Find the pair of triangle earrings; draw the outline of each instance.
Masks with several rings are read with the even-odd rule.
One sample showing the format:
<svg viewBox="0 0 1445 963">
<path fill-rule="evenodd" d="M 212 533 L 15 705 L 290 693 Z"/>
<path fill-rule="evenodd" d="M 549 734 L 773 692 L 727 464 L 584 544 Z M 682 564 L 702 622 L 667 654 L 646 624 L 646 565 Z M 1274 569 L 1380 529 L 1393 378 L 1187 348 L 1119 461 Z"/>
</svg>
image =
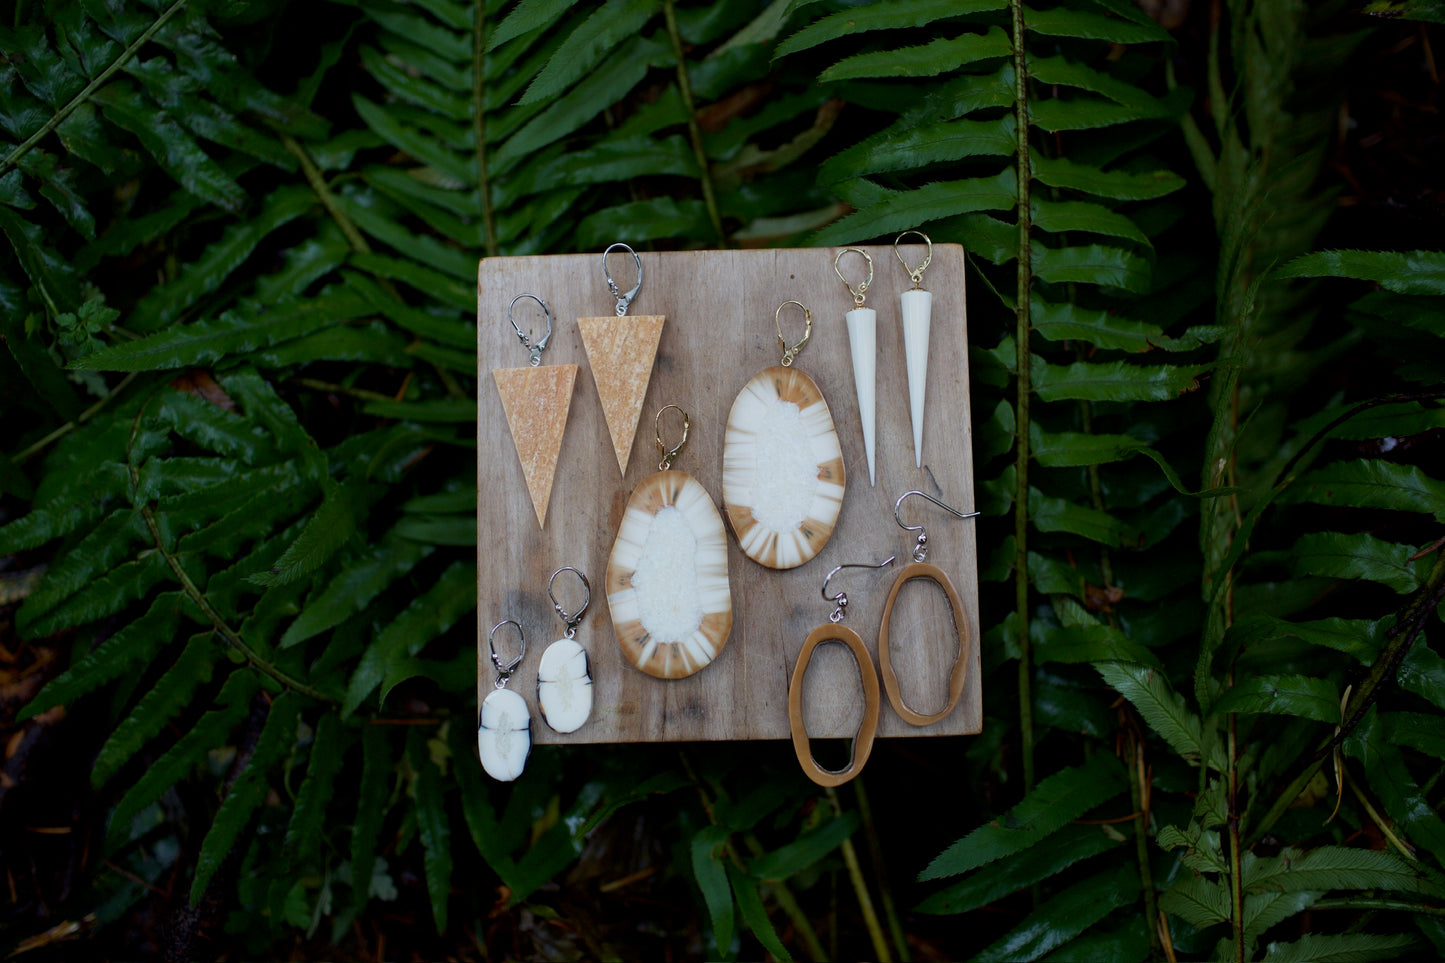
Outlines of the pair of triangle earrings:
<svg viewBox="0 0 1445 963">
<path fill-rule="evenodd" d="M 545 300 L 535 294 L 519 294 L 508 305 L 508 321 L 529 356 L 527 367 L 492 370 L 540 529 L 544 526 L 578 368 L 577 364 L 541 365 L 541 356 L 552 335 L 552 313 Z M 661 315 L 626 316 L 643 283 L 642 258 L 629 246 L 619 242 L 608 247 L 602 256 L 603 271 L 609 291 L 616 300 L 615 317 L 581 317 L 577 320 L 621 474 L 625 474 L 665 320 Z M 608 270 L 607 256 L 618 248 L 632 255 L 637 273 L 636 285 L 623 293 Z M 546 334 L 535 342 L 531 328 L 524 333 L 513 315 L 518 301 L 534 299 L 545 314 Z"/>
</svg>

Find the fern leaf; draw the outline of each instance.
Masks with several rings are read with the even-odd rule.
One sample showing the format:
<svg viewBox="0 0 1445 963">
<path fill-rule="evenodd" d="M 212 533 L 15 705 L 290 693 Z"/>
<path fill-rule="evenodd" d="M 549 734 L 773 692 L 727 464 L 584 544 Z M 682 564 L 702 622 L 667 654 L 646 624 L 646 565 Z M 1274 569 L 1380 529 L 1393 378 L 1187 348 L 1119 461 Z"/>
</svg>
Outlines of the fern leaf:
<svg viewBox="0 0 1445 963">
<path fill-rule="evenodd" d="M 209 631 L 193 635 L 177 660 L 141 699 L 127 717 L 117 725 L 97 756 L 91 771 L 91 784 L 98 789 L 150 739 L 160 732 L 170 720 L 189 704 L 196 689 L 210 680 L 213 666 L 219 654 Z"/>
<path fill-rule="evenodd" d="M 1109 17 L 1060 6 L 1046 10 L 1030 9 L 1024 17 L 1025 29 L 1044 35 L 1090 40 L 1099 40 L 1120 44 L 1136 44 L 1154 42 L 1172 42 L 1171 36 L 1155 23 Z"/>
<path fill-rule="evenodd" d="M 1057 233 L 1072 232 L 1088 232 L 1121 238 L 1135 242 L 1147 248 L 1150 244 L 1148 237 L 1129 217 L 1098 204 L 1078 201 L 1054 201 L 1048 197 L 1031 197 L 1031 213 L 1033 224 L 1041 230 Z"/>
<path fill-rule="evenodd" d="M 906 5 L 881 4 L 838 11 L 827 15 L 792 34 L 778 45 L 773 57 L 777 59 L 845 36 L 870 35 L 879 30 L 923 27 L 938 21 L 976 13 L 1005 9 L 1007 0 L 924 0 Z"/>
<path fill-rule="evenodd" d="M 1178 190 L 1187 184 L 1184 179 L 1171 171 L 1163 170 L 1139 173 L 1121 170 L 1105 171 L 1097 167 L 1060 158 L 1050 158 L 1034 152 L 1029 159 L 1033 178 L 1048 186 L 1081 191 L 1101 197 L 1132 201 L 1156 199 Z"/>
<path fill-rule="evenodd" d="M 1289 892 L 1302 890 L 1377 889 L 1440 895 L 1441 888 L 1417 868 L 1391 852 L 1335 846 L 1322 846 L 1302 852 L 1289 849 L 1275 857 L 1262 858 L 1247 852 L 1242 863 L 1241 876 L 1245 890 Z"/>
<path fill-rule="evenodd" d="M 1198 387 L 1197 377 L 1208 370 L 1208 366 L 1165 365 L 1157 366 L 1138 365 L 1125 362 L 1080 362 L 1064 366 L 1049 365 L 1036 356 L 1033 360 L 1032 383 L 1039 396 L 1046 402 L 1065 400 L 1108 401 L 1167 401 Z"/>
<path fill-rule="evenodd" d="M 349 288 L 365 299 L 371 308 L 381 313 L 394 323 L 416 335 L 444 344 L 475 349 L 476 341 L 475 325 L 461 323 L 404 305 L 395 298 L 387 294 L 373 281 L 364 275 L 353 272 L 343 272 Z"/>
<path fill-rule="evenodd" d="M 281 875 L 289 876 L 303 869 L 311 857 L 320 851 L 324 829 L 323 823 L 334 789 L 335 779 L 341 768 L 349 736 L 335 712 L 326 712 L 318 721 L 306 772 L 299 789 L 283 843 L 283 855 L 280 869 Z"/>
<path fill-rule="evenodd" d="M 1409 748 L 1445 761 L 1445 727 L 1440 726 L 1438 717 L 1421 713 L 1401 712 L 1392 712 L 1379 715 L 1377 723 L 1381 737 L 1390 744 Z"/>
<path fill-rule="evenodd" d="M 961 160 L 966 157 L 982 156 L 1009 157 L 1016 150 L 1015 121 L 1011 114 L 993 120 L 950 120 L 896 132 L 890 130 L 843 151 L 828 160 L 819 170 L 819 182 L 825 184 L 875 174 L 917 169 L 929 164 Z"/>
<path fill-rule="evenodd" d="M 416 598 L 399 617 L 387 626 L 366 650 L 351 679 L 343 706 L 343 715 L 350 715 L 380 684 L 387 691 L 401 679 L 394 677 L 403 664 L 429 641 L 447 630 L 463 615 L 473 610 L 477 603 L 475 585 L 475 568 L 473 563 L 460 561 L 452 564 L 426 593 Z"/>
<path fill-rule="evenodd" d="M 353 870 L 353 886 L 354 904 L 358 911 L 363 908 L 369 897 L 369 888 L 363 880 L 369 878 L 371 868 L 376 858 L 377 841 L 383 821 L 387 813 L 390 786 L 393 770 L 386 728 L 376 725 L 370 725 L 363 728 L 362 747 L 362 769 L 358 791 L 356 813 L 352 823 L 350 853 Z"/>
<path fill-rule="evenodd" d="M 1149 650 L 1117 628 L 1106 625 L 1076 625 L 1062 627 L 1051 631 L 1045 639 L 1035 644 L 1035 658 L 1038 663 L 1054 662 L 1070 664 L 1107 661 L 1121 661 L 1162 668 L 1158 658 Z M 1052 530 L 1041 527 L 1041 531 Z"/>
<path fill-rule="evenodd" d="M 555 25 L 573 6 L 572 0 L 521 0 L 487 38 L 486 49 L 489 53 L 510 40 Z"/>
<path fill-rule="evenodd" d="M 274 446 L 264 432 L 235 413 L 190 392 L 169 389 L 157 395 L 150 409 L 157 419 L 185 439 L 221 456 L 238 459 L 246 465 L 272 460 L 276 455 Z"/>
<path fill-rule="evenodd" d="M 1032 486 L 1028 494 L 1030 516 L 1036 528 L 1044 532 L 1070 532 L 1111 547 L 1127 548 L 1137 546 L 1142 534 L 1134 527 L 1098 509 L 1073 503 L 1063 499 L 1046 495 Z"/>
<path fill-rule="evenodd" d="M 28 514 L 0 527 L 0 557 L 41 546 L 50 541 L 72 533 L 96 521 L 105 514 L 112 501 L 124 494 L 130 477 L 124 465 L 110 461 L 94 469 L 94 473 L 76 478 L 62 488 L 40 494 L 49 496 Z"/>
<path fill-rule="evenodd" d="M 1297 540 L 1290 554 L 1290 562 L 1297 573 L 1344 579 L 1363 579 L 1384 584 L 1400 594 L 1412 593 L 1420 584 L 1410 559 L 1414 553 L 1410 546 L 1388 542 L 1367 534 L 1348 534 L 1332 532 L 1306 534 Z"/>
<path fill-rule="evenodd" d="M 1177 881 L 1160 896 L 1158 903 L 1160 910 L 1178 917 L 1197 929 L 1203 929 L 1230 920 L 1230 897 L 1225 885 L 1218 881 L 1200 876 L 1191 876 Z"/>
<path fill-rule="evenodd" d="M 464 310 L 476 311 L 474 284 L 464 284 L 455 278 L 407 260 L 372 253 L 368 254 L 354 254 L 349 259 L 350 264 L 375 276 L 401 281 L 433 299 Z"/>
<path fill-rule="evenodd" d="M 1326 935 L 1310 933 L 1291 943 L 1270 942 L 1267 946 L 1264 963 L 1364 963 L 1395 958 L 1420 948 L 1420 943 L 1412 934 L 1372 934 L 1358 933 Z"/>
<path fill-rule="evenodd" d="M 1445 484 L 1424 474 L 1418 466 L 1398 464 L 1381 460 L 1361 460 L 1338 462 L 1312 472 L 1284 493 L 1283 501 L 1370 508 L 1432 514 L 1437 521 L 1445 521 Z"/>
<path fill-rule="evenodd" d="M 159 552 L 147 552 L 135 560 L 115 566 L 106 575 L 92 581 L 69 598 L 65 604 L 32 620 L 23 607 L 17 618 L 17 625 L 27 637 L 41 637 L 116 614 L 145 596 L 150 589 L 173 576 L 171 569 Z"/>
<path fill-rule="evenodd" d="M 468 399 L 436 398 L 419 401 L 370 401 L 363 408 L 364 413 L 386 418 L 394 418 L 418 422 L 451 423 L 462 423 L 475 422 L 477 418 L 477 407 L 475 401 Z"/>
<path fill-rule="evenodd" d="M 25 600 L 22 621 L 31 622 L 53 610 L 67 599 L 122 562 L 135 556 L 137 546 L 150 540 L 149 532 L 139 513 L 132 508 L 119 508 L 104 519 L 46 572 L 39 587 Z"/>
<path fill-rule="evenodd" d="M 441 774 L 437 763 L 433 760 L 423 729 L 414 728 L 408 739 L 408 758 L 416 777 L 412 784 L 411 793 L 416 809 L 417 828 L 423 845 L 424 870 L 437 933 L 444 933 L 447 927 L 448 902 L 453 864 L 452 860 L 450 826 L 444 802 Z"/>
<path fill-rule="evenodd" d="M 149 663 L 161 647 L 173 638 L 177 626 L 179 593 L 164 593 L 159 595 L 145 614 L 126 625 L 62 674 L 50 682 L 20 712 L 18 718 L 23 721 L 58 705 L 65 705 L 120 676 L 137 665 Z"/>
<path fill-rule="evenodd" d="M 709 913 L 715 945 L 721 948 L 731 945 L 734 922 L 734 902 L 721 852 L 730 833 L 725 827 L 713 825 L 705 827 L 694 835 L 690 843 L 691 863 L 694 877 L 702 894 Z"/>
<path fill-rule="evenodd" d="M 299 455 L 305 468 L 304 477 L 319 483 L 328 475 L 326 459 L 300 422 L 294 410 L 279 397 L 270 383 L 253 371 L 243 371 L 227 375 L 221 380 L 224 388 L 240 405 L 248 418 L 265 429 L 275 441 L 281 451 Z"/>
<path fill-rule="evenodd" d="M 477 530 L 473 513 L 465 516 L 447 516 L 413 515 L 401 519 L 393 530 L 404 538 L 435 545 L 472 546 L 477 545 Z"/>
<path fill-rule="evenodd" d="M 975 963 L 1004 963 L 1008 961 L 1036 959 L 1086 932 L 1114 910 L 1138 899 L 1139 877 L 1136 867 L 1128 861 L 1121 861 L 1110 869 L 1074 884 L 1039 906 L 1016 927 L 975 957 Z"/>
<path fill-rule="evenodd" d="M 1192 764 L 1198 764 L 1204 754 L 1204 737 L 1200 719 L 1186 707 L 1182 696 L 1173 690 L 1166 677 L 1155 669 L 1121 662 L 1100 662 L 1095 667 L 1105 681 L 1134 705 L 1149 726 L 1165 740 L 1179 755 Z M 1216 761 L 1211 757 L 1208 761 L 1212 767 Z"/>
<path fill-rule="evenodd" d="M 748 866 L 748 874 L 758 880 L 782 880 L 799 873 L 839 847 L 859 826 L 860 820 L 856 813 L 846 813 L 802 834 L 795 840 L 754 859 Z"/>
<path fill-rule="evenodd" d="M 1089 810 L 1121 793 L 1126 786 L 1122 768 L 1114 757 L 1099 753 L 1082 766 L 1064 769 L 1044 779 L 1021 801 L 1006 813 L 975 830 L 949 847 L 929 864 L 918 877 L 922 880 L 936 879 L 961 873 L 1028 848 L 1045 839 Z"/>
<path fill-rule="evenodd" d="M 431 235 L 414 233 L 401 224 L 402 212 L 384 198 L 346 194 L 338 197 L 336 201 L 341 210 L 367 235 L 391 247 L 452 277 L 465 281 L 474 281 L 477 271 L 476 258 L 468 253 L 454 249 Z"/>
<path fill-rule="evenodd" d="M 191 906 L 199 903 L 211 879 L 227 857 L 253 814 L 262 804 L 268 791 L 271 771 L 284 761 L 295 744 L 301 697 L 286 691 L 272 704 L 256 745 L 240 774 L 235 778 L 202 843 L 190 892 Z"/>
<path fill-rule="evenodd" d="M 1043 467 L 1078 467 L 1102 464 L 1124 460 L 1146 446 L 1143 442 L 1129 435 L 1097 434 L 1078 432 L 1047 432 L 1035 422 L 1030 426 L 1030 456 Z"/>
<path fill-rule="evenodd" d="M 1445 252 L 1421 251 L 1389 252 L 1338 250 L 1316 252 L 1299 257 L 1276 269 L 1272 275 L 1279 278 L 1321 277 L 1326 276 L 1375 281 L 1387 290 L 1403 294 L 1445 295 Z"/>
<path fill-rule="evenodd" d="M 573 31 L 549 59 L 546 65 L 531 83 L 519 102 L 524 105 L 554 98 L 584 76 L 623 40 L 638 33 L 659 9 L 658 0 L 608 0 Z"/>
<path fill-rule="evenodd" d="M 916 907 L 918 912 L 934 914 L 961 914 L 995 902 L 1024 888 L 1049 879 L 1076 863 L 1116 847 L 1122 841 L 1113 839 L 1096 827 L 1069 825 L 1053 835 L 1048 846 L 1035 846 L 970 873 L 957 883 L 953 883 L 927 898 Z"/>
<path fill-rule="evenodd" d="M 1213 711 L 1222 715 L 1230 713 L 1263 713 L 1291 715 L 1337 725 L 1340 721 L 1340 699 L 1337 687 L 1325 680 L 1297 675 L 1269 675 L 1242 678 L 1220 696 Z"/>
<path fill-rule="evenodd" d="M 1140 294 L 1148 293 L 1152 286 L 1152 264 L 1148 259 L 1120 248 L 1096 245 L 1056 248 L 1050 248 L 1036 242 L 1032 247 L 1032 262 L 1035 278 L 1054 284 L 1086 283 L 1115 288 Z"/>
<path fill-rule="evenodd" d="M 207 712 L 169 749 L 145 770 L 137 782 L 126 791 L 112 812 L 107 838 L 108 849 L 113 850 L 127 841 L 133 820 L 178 781 L 207 762 L 208 754 L 218 746 L 225 745 L 230 732 L 249 714 L 252 699 L 260 687 L 255 672 L 233 671 L 226 679 L 216 699 L 218 707 Z"/>
<path fill-rule="evenodd" d="M 299 536 L 267 571 L 250 576 L 247 580 L 256 585 L 271 586 L 288 584 L 318 569 L 356 533 L 356 512 L 365 505 L 365 500 L 358 486 L 353 483 L 327 485 L 322 503 Z"/>
<path fill-rule="evenodd" d="M 1246 894 L 1244 904 L 1244 931 L 1246 941 L 1251 941 L 1277 924 L 1309 908 L 1320 899 L 1322 893 L 1311 891 L 1294 891 L 1286 893 L 1272 892 Z"/>
<path fill-rule="evenodd" d="M 332 628 L 368 606 L 377 595 L 398 578 L 406 574 L 435 550 L 433 546 L 406 539 L 393 531 L 359 558 L 342 569 L 318 596 L 311 599 L 282 637 L 279 647 L 286 648 L 304 641 Z"/>
<path fill-rule="evenodd" d="M 925 45 L 858 54 L 844 59 L 825 69 L 819 76 L 819 83 L 833 83 L 846 80 L 899 77 L 929 77 L 956 70 L 961 66 L 991 59 L 1012 56 L 1012 44 L 1001 28 L 994 26 L 979 34 L 965 33 L 954 39 L 938 38 Z"/>
<path fill-rule="evenodd" d="M 1012 171 L 1006 170 L 993 177 L 933 183 L 905 192 L 890 192 L 880 201 L 844 218 L 814 235 L 812 243 L 822 246 L 846 243 L 878 236 L 949 216 L 981 211 L 1009 211 L 1016 203 L 1017 180 Z"/>
<path fill-rule="evenodd" d="M 1188 868 L 1198 873 L 1226 874 L 1228 867 L 1220 848 L 1218 832 L 1203 830 L 1197 822 L 1191 822 L 1187 831 L 1171 826 L 1162 827 L 1157 834 L 1155 841 L 1166 852 L 1178 849 L 1184 849 L 1179 855 L 1180 862 Z"/>
<path fill-rule="evenodd" d="M 780 940 L 762 902 L 757 883 L 731 864 L 725 864 L 725 871 L 741 917 L 764 948 L 773 958 L 790 963 L 792 958 Z"/>
<path fill-rule="evenodd" d="M 459 154 L 445 146 L 437 139 L 426 136 L 423 132 L 399 119 L 393 111 L 379 105 L 358 94 L 353 96 L 353 105 L 364 122 L 380 137 L 417 160 L 463 183 L 469 182 L 473 175 L 467 160 Z"/>
</svg>

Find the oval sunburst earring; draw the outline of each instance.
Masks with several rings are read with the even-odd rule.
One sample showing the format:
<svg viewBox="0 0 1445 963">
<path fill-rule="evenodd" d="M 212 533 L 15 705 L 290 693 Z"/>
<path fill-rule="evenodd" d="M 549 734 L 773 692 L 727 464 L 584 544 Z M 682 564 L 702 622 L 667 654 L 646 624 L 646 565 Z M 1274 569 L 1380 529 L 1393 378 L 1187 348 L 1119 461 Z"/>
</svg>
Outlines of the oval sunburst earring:
<svg viewBox="0 0 1445 963">
<path fill-rule="evenodd" d="M 548 583 L 548 594 L 554 609 L 565 625 L 563 637 L 552 642 L 544 652 L 537 671 L 538 705 L 543 719 L 553 730 L 564 734 L 578 730 L 588 720 L 593 704 L 593 692 L 588 653 L 576 639 L 577 628 L 581 623 L 590 604 L 590 583 L 582 572 L 571 566 L 565 566 L 553 572 Z M 569 613 L 553 593 L 554 582 L 564 572 L 571 572 L 580 580 L 583 590 L 583 601 L 575 612 Z"/>
<path fill-rule="evenodd" d="M 644 479 L 632 493 L 611 551 L 606 572 L 606 596 L 616 636 L 626 661 L 656 678 L 675 679 L 692 675 L 715 660 L 727 642 L 733 621 L 728 570 L 726 535 L 718 512 L 705 488 L 690 475 L 669 467 L 686 444 L 690 423 L 681 407 L 669 404 L 658 411 L 655 421 L 660 470 Z M 660 421 L 666 410 L 677 409 L 683 416 L 682 440 L 669 450 L 662 439 Z"/>
<path fill-rule="evenodd" d="M 964 513 L 957 511 L 931 495 L 917 490 L 910 490 L 901 495 L 895 503 L 894 512 L 896 523 L 905 530 L 919 532 L 912 553 L 913 562 L 903 568 L 890 589 L 881 619 L 878 641 L 879 661 L 885 689 L 892 705 L 898 715 L 911 725 L 924 726 L 941 720 L 952 712 L 961 697 L 971 656 L 969 635 L 964 607 L 956 588 L 943 570 L 926 562 L 928 550 L 928 537 L 923 525 L 911 526 L 904 524 L 899 514 L 900 505 L 909 495 L 919 495 L 961 519 L 979 516 L 979 512 Z M 956 632 L 958 652 L 949 677 L 947 704 L 938 713 L 924 714 L 911 709 L 904 702 L 892 661 L 890 623 L 893 609 L 901 588 L 907 582 L 916 579 L 929 579 L 939 584 L 947 597 Z"/>
<path fill-rule="evenodd" d="M 879 564 L 850 563 L 836 566 L 825 577 L 821 592 L 824 600 L 836 603 L 828 621 L 811 632 L 801 650 L 791 676 L 788 701 L 790 732 L 796 756 L 808 779 L 821 786 L 830 787 L 846 783 L 860 774 L 869 756 L 876 733 L 880 704 L 879 685 L 870 655 L 857 633 L 841 624 L 849 601 L 845 591 L 829 596 L 828 582 L 844 568 L 882 568 L 891 564 L 895 558 L 891 556 Z M 803 717 L 802 696 L 804 676 L 818 646 L 829 642 L 841 643 L 849 649 L 858 666 L 864 698 L 864 714 L 853 740 L 852 755 L 847 765 L 837 770 L 822 769 L 812 754 Z"/>
<path fill-rule="evenodd" d="M 512 674 L 525 655 L 526 643 L 521 624 L 512 619 L 506 619 L 493 626 L 488 636 L 490 656 L 497 673 L 494 690 L 483 701 L 480 712 L 478 738 L 480 760 L 486 772 L 499 781 L 514 781 L 522 773 L 531 746 L 530 713 L 524 699 L 516 692 L 505 688 Z M 519 651 L 516 658 L 505 664 L 497 653 L 494 636 L 501 627 L 510 624 L 516 628 L 519 638 Z"/>
<path fill-rule="evenodd" d="M 812 559 L 827 544 L 839 514 L 845 489 L 845 473 L 840 444 L 827 402 L 811 377 L 791 365 L 811 337 L 812 314 L 800 301 L 788 300 L 775 311 L 778 347 L 782 351 L 781 364 L 764 369 L 746 383 L 735 399 L 728 418 L 723 453 L 723 502 L 741 550 L 751 559 L 772 569 L 792 569 Z M 792 304 L 804 312 L 805 332 L 801 340 L 789 348 L 781 330 L 781 309 Z"/>
</svg>

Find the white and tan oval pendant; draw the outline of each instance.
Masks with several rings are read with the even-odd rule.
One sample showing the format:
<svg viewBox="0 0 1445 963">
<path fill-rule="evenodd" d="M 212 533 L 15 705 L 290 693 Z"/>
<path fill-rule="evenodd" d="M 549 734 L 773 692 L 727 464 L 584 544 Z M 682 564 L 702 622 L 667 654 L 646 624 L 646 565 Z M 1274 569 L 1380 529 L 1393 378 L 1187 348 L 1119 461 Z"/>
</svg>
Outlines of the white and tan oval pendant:
<svg viewBox="0 0 1445 963">
<path fill-rule="evenodd" d="M 760 372 L 743 387 L 733 404 L 726 428 L 723 459 L 723 498 L 728 517 L 743 553 L 755 561 L 772 569 L 792 569 L 815 557 L 829 541 L 840 511 L 845 488 L 845 473 L 841 448 L 829 407 L 817 386 L 807 374 L 790 366 L 811 333 L 811 314 L 804 308 L 808 334 L 793 348 L 786 348 L 779 328 L 779 345 L 784 348 L 783 363 Z"/>
<path fill-rule="evenodd" d="M 677 679 L 695 674 L 715 660 L 726 645 L 733 621 L 728 570 L 726 537 L 719 513 L 703 486 L 687 473 L 667 468 L 681 446 L 663 455 L 663 469 L 649 476 L 633 490 L 612 548 L 606 574 L 606 594 L 617 641 L 626 660 L 641 671 L 658 678 Z M 684 444 L 688 425 L 684 414 Z"/>
<path fill-rule="evenodd" d="M 493 778 L 502 781 L 513 781 L 522 773 L 531 747 L 531 717 L 525 701 L 518 693 L 504 688 L 525 654 L 525 636 L 517 620 L 506 619 L 492 627 L 488 639 L 491 658 L 497 674 L 494 690 L 483 700 L 479 714 L 478 737 L 479 758 L 485 771 Z M 498 629 L 509 624 L 515 626 L 520 642 L 520 649 L 516 658 L 504 664 L 496 649 L 494 638 Z"/>
<path fill-rule="evenodd" d="M 544 652 L 537 671 L 538 706 L 544 720 L 553 730 L 564 734 L 576 731 L 588 720 L 593 706 L 593 692 L 588 653 L 575 639 L 577 628 L 581 623 L 590 604 L 590 583 L 582 572 L 571 566 L 565 566 L 552 574 L 548 584 L 548 593 L 555 609 L 566 625 L 564 636 L 552 642 Z M 574 613 L 569 614 L 553 592 L 556 579 L 563 572 L 569 571 L 578 577 L 584 590 L 584 601 Z"/>
</svg>

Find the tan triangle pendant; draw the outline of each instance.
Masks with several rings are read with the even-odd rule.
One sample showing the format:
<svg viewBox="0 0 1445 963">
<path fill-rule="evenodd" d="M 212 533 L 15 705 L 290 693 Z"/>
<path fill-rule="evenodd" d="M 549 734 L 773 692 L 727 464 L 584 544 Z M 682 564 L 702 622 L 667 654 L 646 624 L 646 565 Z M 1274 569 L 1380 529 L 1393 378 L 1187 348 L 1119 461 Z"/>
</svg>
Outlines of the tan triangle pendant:
<svg viewBox="0 0 1445 963">
<path fill-rule="evenodd" d="M 578 318 L 578 323 L 621 473 L 625 475 L 660 339 L 665 317 L 658 315 Z"/>
<path fill-rule="evenodd" d="M 578 367 L 572 363 L 535 367 L 493 369 L 493 374 L 528 489 L 540 527 L 545 527 L 545 520 Z"/>
</svg>

